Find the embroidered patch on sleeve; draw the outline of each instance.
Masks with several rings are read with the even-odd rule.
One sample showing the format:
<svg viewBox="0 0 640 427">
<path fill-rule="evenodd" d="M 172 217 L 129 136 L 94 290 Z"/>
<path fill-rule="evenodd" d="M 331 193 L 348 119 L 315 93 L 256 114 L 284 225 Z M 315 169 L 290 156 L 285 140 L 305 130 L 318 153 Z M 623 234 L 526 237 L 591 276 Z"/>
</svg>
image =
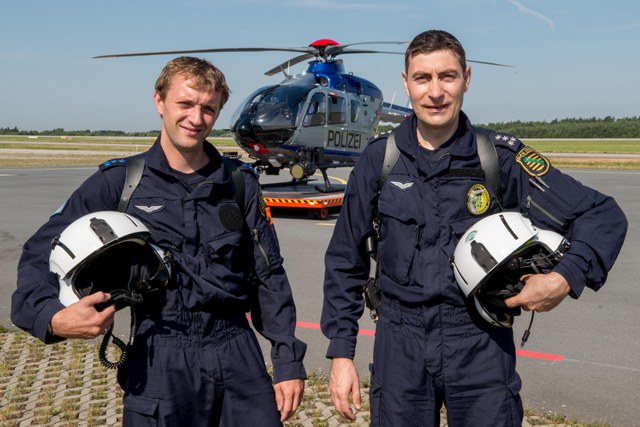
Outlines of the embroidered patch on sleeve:
<svg viewBox="0 0 640 427">
<path fill-rule="evenodd" d="M 258 203 L 260 211 L 262 215 L 262 216 L 266 218 L 269 224 L 272 224 L 272 219 L 270 209 L 267 205 L 265 201 L 261 190 L 258 190 Z"/>
<path fill-rule="evenodd" d="M 550 165 L 548 160 L 543 156 L 533 149 L 525 146 L 516 154 L 516 162 L 520 164 L 527 173 L 532 176 L 541 176 L 548 172 Z"/>
</svg>

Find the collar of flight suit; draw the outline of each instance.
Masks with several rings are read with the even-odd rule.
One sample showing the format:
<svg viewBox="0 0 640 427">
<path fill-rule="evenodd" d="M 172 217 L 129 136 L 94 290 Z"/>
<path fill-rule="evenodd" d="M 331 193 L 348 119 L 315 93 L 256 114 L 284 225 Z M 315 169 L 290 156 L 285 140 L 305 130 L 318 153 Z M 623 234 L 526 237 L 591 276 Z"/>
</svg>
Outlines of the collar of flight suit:
<svg viewBox="0 0 640 427">
<path fill-rule="evenodd" d="M 434 176 L 439 174 L 445 170 L 449 169 L 452 159 L 459 158 L 468 158 L 476 155 L 477 151 L 475 140 L 473 136 L 473 128 L 467 116 L 461 110 L 460 115 L 458 128 L 452 137 L 438 148 L 432 151 L 423 149 L 419 146 L 416 133 L 417 131 L 417 118 L 415 114 L 405 121 L 396 129 L 397 135 L 396 139 L 399 150 L 411 158 L 416 160 L 416 166 L 422 174 L 428 177 Z"/>
<path fill-rule="evenodd" d="M 221 167 L 222 163 L 220 154 L 212 144 L 205 140 L 202 147 L 209 158 L 213 171 L 206 180 L 214 184 L 228 184 L 230 180 L 230 172 L 225 168 Z M 158 172 L 168 175 L 174 175 L 173 171 L 169 165 L 165 154 L 160 144 L 160 135 L 149 150 L 145 160 L 148 167 Z"/>
</svg>

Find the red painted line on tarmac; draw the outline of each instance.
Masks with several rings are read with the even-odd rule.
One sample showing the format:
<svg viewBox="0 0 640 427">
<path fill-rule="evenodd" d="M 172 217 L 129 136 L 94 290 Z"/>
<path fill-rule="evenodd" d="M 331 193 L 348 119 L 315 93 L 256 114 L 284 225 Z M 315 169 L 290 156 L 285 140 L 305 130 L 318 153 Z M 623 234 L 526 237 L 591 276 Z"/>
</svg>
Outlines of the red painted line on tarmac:
<svg viewBox="0 0 640 427">
<path fill-rule="evenodd" d="M 540 359 L 552 361 L 562 361 L 566 358 L 563 355 L 546 353 L 537 352 L 525 350 L 516 350 L 516 355 L 522 357 L 527 357 L 536 359 Z"/>
<path fill-rule="evenodd" d="M 557 354 L 545 353 L 526 350 L 516 349 L 516 355 L 520 357 L 524 357 L 552 361 L 557 361 L 557 362 L 565 360 L 565 356 Z M 320 330 L 320 324 L 316 323 L 308 322 L 298 321 L 296 325 L 301 328 L 308 329 Z M 357 335 L 375 336 L 375 330 L 360 329 Z"/>
<path fill-rule="evenodd" d="M 298 321 L 296 324 L 297 327 L 299 327 L 307 329 L 314 329 L 318 330 L 321 329 L 320 324 L 317 323 L 307 322 Z M 360 329 L 358 333 L 360 335 L 374 336 L 375 334 L 375 330 Z"/>
<path fill-rule="evenodd" d="M 298 327 L 309 329 L 315 329 L 319 330 L 320 328 L 320 324 L 316 323 L 306 322 L 298 321 L 296 324 L 297 328 Z"/>
</svg>

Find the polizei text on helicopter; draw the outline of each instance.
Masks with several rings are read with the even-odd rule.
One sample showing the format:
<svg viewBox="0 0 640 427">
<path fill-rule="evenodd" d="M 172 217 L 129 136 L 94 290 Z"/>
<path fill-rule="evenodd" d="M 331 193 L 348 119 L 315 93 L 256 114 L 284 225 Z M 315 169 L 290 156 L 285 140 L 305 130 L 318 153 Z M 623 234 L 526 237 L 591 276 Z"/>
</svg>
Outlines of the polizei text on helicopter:
<svg viewBox="0 0 640 427">
<path fill-rule="evenodd" d="M 362 140 L 362 133 L 356 132 L 343 131 L 339 131 L 329 130 L 327 137 L 327 146 L 330 146 L 344 148 L 360 149 Z"/>
</svg>

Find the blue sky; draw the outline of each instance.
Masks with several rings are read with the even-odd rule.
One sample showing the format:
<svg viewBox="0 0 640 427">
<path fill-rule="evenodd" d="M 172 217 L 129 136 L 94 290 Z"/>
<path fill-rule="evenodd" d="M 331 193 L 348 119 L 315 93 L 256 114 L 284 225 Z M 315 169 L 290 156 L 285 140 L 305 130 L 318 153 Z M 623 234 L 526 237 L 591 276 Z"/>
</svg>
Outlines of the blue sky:
<svg viewBox="0 0 640 427">
<path fill-rule="evenodd" d="M 634 1 L 596 0 L 240 0 L 57 0 L 2 0 L 3 23 L 0 27 L 0 127 L 17 127 L 24 130 L 67 129 L 143 131 L 159 128 L 159 121 L 152 103 L 153 83 L 169 56 L 109 59 L 91 59 L 95 55 L 130 52 L 229 47 L 302 47 L 319 38 L 330 38 L 342 43 L 373 41 L 409 41 L 423 30 L 434 28 L 448 30 L 463 42 L 468 58 L 516 65 L 509 69 L 472 64 L 472 82 L 463 108 L 475 123 L 521 120 L 550 120 L 571 117 L 639 117 L 640 91 L 640 4 Z M 246 96 L 256 88 L 282 79 L 282 75 L 267 77 L 263 72 L 297 54 L 268 52 L 204 54 L 199 56 L 212 60 L 225 74 L 233 94 L 214 128 L 228 128 L 231 115 Z M 347 70 L 375 82 L 385 94 L 385 99 L 403 105 L 407 102 L 401 84 L 402 55 L 343 55 Z M 292 72 L 303 72 L 307 64 L 294 66 Z M 382 51 L 396 47 L 379 46 Z"/>
</svg>

